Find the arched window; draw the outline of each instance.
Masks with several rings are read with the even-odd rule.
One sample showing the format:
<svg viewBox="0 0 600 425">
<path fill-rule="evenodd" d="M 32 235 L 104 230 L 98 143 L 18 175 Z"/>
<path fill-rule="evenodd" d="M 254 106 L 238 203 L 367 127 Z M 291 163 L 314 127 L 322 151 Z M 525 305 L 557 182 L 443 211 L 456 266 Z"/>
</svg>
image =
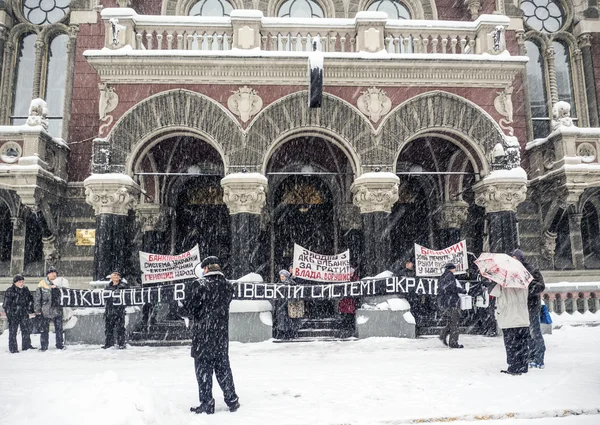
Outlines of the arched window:
<svg viewBox="0 0 600 425">
<path fill-rule="evenodd" d="M 523 17 L 527 25 L 536 31 L 550 33 L 554 33 L 560 30 L 563 25 L 565 20 L 564 17 L 565 13 L 561 4 L 554 0 L 522 0 L 521 5 L 521 9 L 524 13 Z"/>
<path fill-rule="evenodd" d="M 408 9 L 404 4 L 399 1 L 395 0 L 377 0 L 368 7 L 367 11 L 379 11 L 388 13 L 388 19 L 404 19 L 408 20 L 411 19 L 410 13 Z"/>
<path fill-rule="evenodd" d="M 46 79 L 45 99 L 48 105 L 49 133 L 53 135 L 62 135 L 62 124 L 65 96 L 67 68 L 67 53 L 69 38 L 67 35 L 63 34 L 55 37 L 50 44 L 48 52 L 48 61 Z"/>
<path fill-rule="evenodd" d="M 23 14 L 28 21 L 36 25 L 51 24 L 61 21 L 69 12 L 69 7 L 72 0 L 23 0 Z"/>
<path fill-rule="evenodd" d="M 226 0 L 201 0 L 190 9 L 189 16 L 198 16 L 223 17 L 228 17 L 233 9 L 233 6 Z"/>
<path fill-rule="evenodd" d="M 552 44 L 555 53 L 554 60 L 556 75 L 558 94 L 559 100 L 568 102 L 571 106 L 571 114 L 574 118 L 576 115 L 576 105 L 573 86 L 571 59 L 569 48 L 563 41 L 554 41 Z"/>
<path fill-rule="evenodd" d="M 313 0 L 286 0 L 281 6 L 278 13 L 278 17 L 303 18 L 324 18 L 325 14 L 321 6 Z"/>
<path fill-rule="evenodd" d="M 11 124 L 16 125 L 20 125 L 25 124 L 28 116 L 29 107 L 33 96 L 33 85 L 36 56 L 35 45 L 37 38 L 37 34 L 25 34 L 19 40 L 15 64 L 16 68 L 15 73 L 15 78 L 12 93 L 13 101 L 11 119 Z"/>
<path fill-rule="evenodd" d="M 541 138 L 546 137 L 549 133 L 550 127 L 548 109 L 548 104 L 546 86 L 544 60 L 539 47 L 535 42 L 527 40 L 525 44 L 529 60 L 526 66 L 528 79 L 528 83 L 534 138 Z"/>
<path fill-rule="evenodd" d="M 587 202 L 584 206 L 581 224 L 581 229 L 586 268 L 600 268 L 600 226 L 598 213 L 592 202 Z"/>
</svg>

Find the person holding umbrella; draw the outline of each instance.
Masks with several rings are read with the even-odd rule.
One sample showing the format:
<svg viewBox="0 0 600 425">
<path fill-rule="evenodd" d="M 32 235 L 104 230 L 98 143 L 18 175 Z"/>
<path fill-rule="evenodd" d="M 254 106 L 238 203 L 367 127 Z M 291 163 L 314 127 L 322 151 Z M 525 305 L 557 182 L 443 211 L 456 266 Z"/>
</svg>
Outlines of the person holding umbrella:
<svg viewBox="0 0 600 425">
<path fill-rule="evenodd" d="M 505 254 L 495 254 L 483 253 L 476 262 L 483 276 L 495 282 L 491 287 L 490 295 L 496 297 L 496 318 L 499 326 L 502 330 L 508 365 L 507 369 L 500 372 L 512 375 L 520 375 L 528 371 L 528 360 L 529 314 L 527 302 L 528 298 L 528 285 L 532 278 L 531 274 L 526 270 L 520 262 Z"/>
</svg>

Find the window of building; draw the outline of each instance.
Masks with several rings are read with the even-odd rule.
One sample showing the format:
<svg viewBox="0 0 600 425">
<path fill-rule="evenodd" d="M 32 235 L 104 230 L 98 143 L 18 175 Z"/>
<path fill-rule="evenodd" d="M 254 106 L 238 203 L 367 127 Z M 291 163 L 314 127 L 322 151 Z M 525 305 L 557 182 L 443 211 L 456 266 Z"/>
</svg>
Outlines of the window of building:
<svg viewBox="0 0 600 425">
<path fill-rule="evenodd" d="M 62 34 L 54 38 L 50 44 L 48 51 L 45 98 L 48 107 L 49 133 L 53 135 L 61 135 L 62 131 L 63 115 L 65 96 L 67 68 L 67 54 L 69 39 L 68 35 Z"/>
<path fill-rule="evenodd" d="M 408 20 L 411 19 L 410 13 L 407 7 L 402 3 L 396 0 L 377 0 L 368 7 L 367 11 L 379 11 L 388 13 L 388 19 L 404 19 Z"/>
<path fill-rule="evenodd" d="M 577 111 L 586 105 L 578 105 L 578 99 L 576 95 L 574 74 L 583 70 L 574 69 L 572 51 L 577 46 L 572 46 L 566 40 L 574 39 L 568 31 L 572 20 L 570 19 L 564 4 L 557 0 L 522 0 L 520 5 L 523 12 L 526 31 L 526 39 L 524 45 L 529 61 L 526 66 L 527 70 L 530 106 L 534 139 L 546 137 L 550 132 L 550 121 L 552 117 L 552 105 L 559 101 L 568 102 L 571 106 L 571 117 L 577 123 Z M 585 102 L 580 97 L 579 102 Z M 551 78 L 552 73 L 556 78 Z"/>
<path fill-rule="evenodd" d="M 223 17 L 228 17 L 233 9 L 233 6 L 226 0 L 201 0 L 192 7 L 189 13 L 190 16 L 198 16 Z"/>
<path fill-rule="evenodd" d="M 33 87 L 34 73 L 36 58 L 36 52 L 35 45 L 37 38 L 37 34 L 25 34 L 20 38 L 17 49 L 15 76 L 13 88 L 13 101 L 11 119 L 11 125 L 20 125 L 25 124 L 28 116 L 28 111 L 33 95 Z"/>
<path fill-rule="evenodd" d="M 51 24 L 59 22 L 65 18 L 69 12 L 69 7 L 71 0 L 23 0 L 23 13 L 26 19 L 33 24 L 38 25 Z"/>
<path fill-rule="evenodd" d="M 281 6 L 278 13 L 278 17 L 301 18 L 324 18 L 325 16 L 323 9 L 319 4 L 312 0 L 286 0 Z"/>
</svg>

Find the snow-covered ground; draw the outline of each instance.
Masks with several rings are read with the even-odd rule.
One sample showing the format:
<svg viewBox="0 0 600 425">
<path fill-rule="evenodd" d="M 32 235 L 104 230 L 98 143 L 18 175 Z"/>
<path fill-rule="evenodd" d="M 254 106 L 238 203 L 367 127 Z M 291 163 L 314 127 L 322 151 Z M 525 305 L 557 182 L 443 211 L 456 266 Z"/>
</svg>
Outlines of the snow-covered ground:
<svg viewBox="0 0 600 425">
<path fill-rule="evenodd" d="M 229 413 L 215 382 L 216 414 L 212 416 L 191 414 L 188 407 L 197 404 L 197 389 L 188 347 L 112 349 L 105 351 L 95 346 L 70 346 L 65 352 L 53 349 L 54 335 L 48 352 L 30 351 L 18 354 L 8 354 L 7 331 L 0 336 L 0 423 L 14 425 L 50 424 L 71 425 L 178 425 L 183 424 L 276 425 L 392 425 L 427 419 L 440 421 L 458 419 L 454 424 L 483 423 L 487 425 L 600 425 L 600 327 L 564 326 L 546 337 L 547 346 L 546 367 L 515 378 L 498 372 L 506 366 L 502 339 L 479 336 L 461 336 L 462 350 L 445 349 L 435 336 L 415 340 L 379 338 L 344 342 L 323 342 L 231 344 L 231 361 L 241 408 L 237 413 Z"/>
</svg>

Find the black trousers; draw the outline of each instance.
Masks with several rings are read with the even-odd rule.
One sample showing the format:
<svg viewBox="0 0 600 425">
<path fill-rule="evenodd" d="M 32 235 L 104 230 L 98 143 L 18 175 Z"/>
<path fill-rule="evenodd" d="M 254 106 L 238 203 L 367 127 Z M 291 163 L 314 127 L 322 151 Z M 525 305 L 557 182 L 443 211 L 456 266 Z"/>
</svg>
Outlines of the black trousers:
<svg viewBox="0 0 600 425">
<path fill-rule="evenodd" d="M 125 345 L 125 314 L 124 312 L 121 314 L 118 313 L 108 314 L 105 315 L 105 335 L 106 337 L 105 342 L 106 346 L 110 346 L 114 345 L 115 341 L 115 330 L 116 332 L 117 345 L 121 346 Z"/>
<path fill-rule="evenodd" d="M 528 351 L 529 327 L 522 327 L 520 328 L 516 328 L 502 329 L 507 358 L 508 367 L 508 371 L 514 373 L 526 373 L 528 370 Z"/>
<path fill-rule="evenodd" d="M 47 318 L 41 318 L 41 330 L 40 341 L 41 349 L 48 349 L 49 341 L 49 329 L 50 321 L 53 320 L 55 330 L 56 340 L 56 347 L 60 349 L 64 346 L 63 333 L 63 315 L 51 319 Z"/>
<path fill-rule="evenodd" d="M 19 325 L 21 329 L 21 333 L 22 349 L 29 349 L 31 346 L 31 341 L 30 336 L 31 330 L 30 321 L 27 315 L 16 316 L 7 316 L 8 320 L 9 334 L 9 352 L 18 352 L 17 338 L 17 334 Z"/>
<path fill-rule="evenodd" d="M 225 402 L 229 407 L 238 400 L 235 390 L 232 373 L 227 352 L 211 356 L 194 357 L 195 372 L 198 384 L 199 392 L 199 400 L 201 405 L 214 403 L 212 392 L 213 379 L 212 378 L 214 371 L 218 383 L 223 393 Z"/>
<path fill-rule="evenodd" d="M 444 311 L 444 315 L 447 321 L 445 326 L 441 333 L 440 338 L 445 339 L 449 334 L 449 339 L 448 344 L 452 347 L 458 345 L 459 331 L 459 326 L 460 314 L 461 310 L 458 308 L 449 308 Z"/>
</svg>

